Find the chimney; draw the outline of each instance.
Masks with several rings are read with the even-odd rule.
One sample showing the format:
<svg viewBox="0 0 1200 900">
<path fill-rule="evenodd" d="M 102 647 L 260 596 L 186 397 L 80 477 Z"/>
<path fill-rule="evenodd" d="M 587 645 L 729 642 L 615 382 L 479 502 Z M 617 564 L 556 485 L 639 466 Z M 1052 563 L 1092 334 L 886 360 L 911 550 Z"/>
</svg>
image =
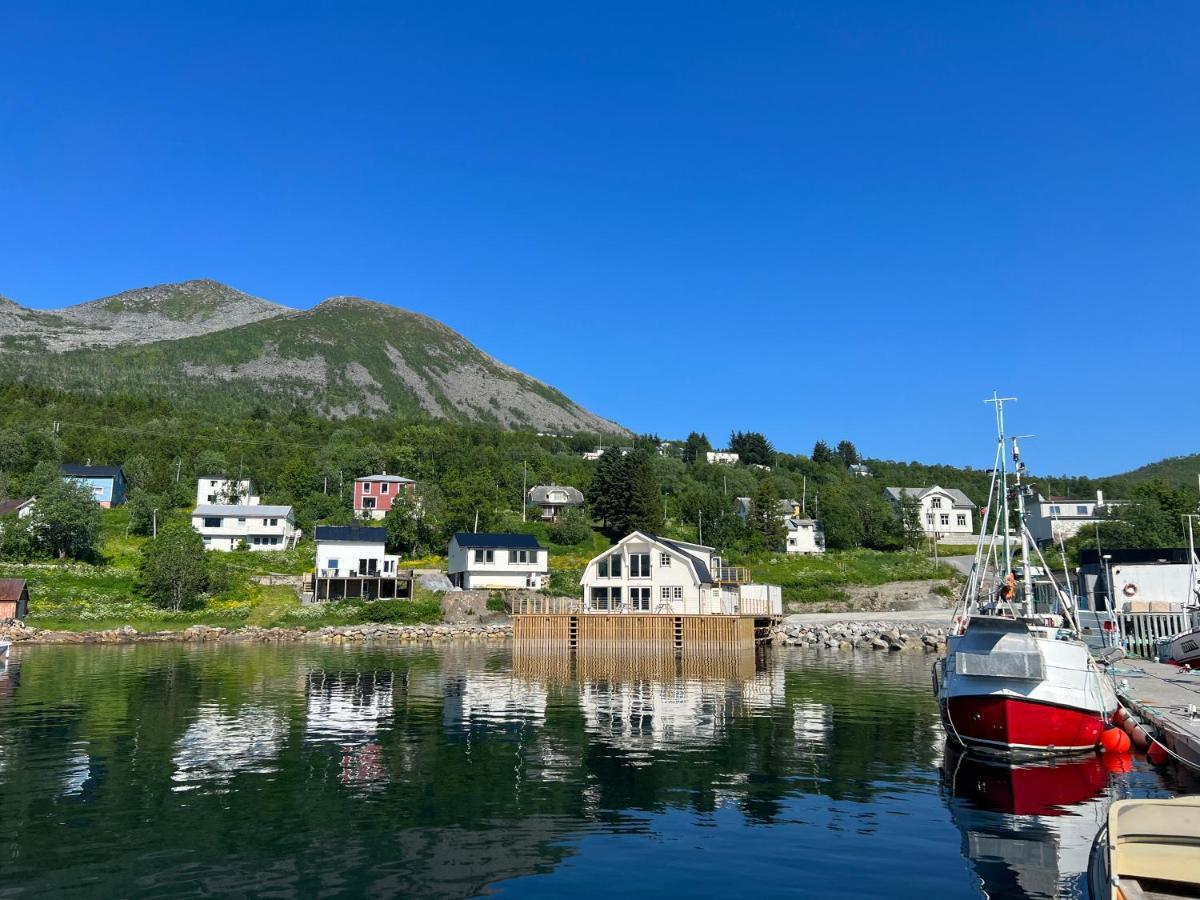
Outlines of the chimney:
<svg viewBox="0 0 1200 900">
<path fill-rule="evenodd" d="M 1104 495 L 1102 490 L 1097 490 L 1096 495 L 1096 503 L 1097 507 L 1104 507 Z"/>
</svg>

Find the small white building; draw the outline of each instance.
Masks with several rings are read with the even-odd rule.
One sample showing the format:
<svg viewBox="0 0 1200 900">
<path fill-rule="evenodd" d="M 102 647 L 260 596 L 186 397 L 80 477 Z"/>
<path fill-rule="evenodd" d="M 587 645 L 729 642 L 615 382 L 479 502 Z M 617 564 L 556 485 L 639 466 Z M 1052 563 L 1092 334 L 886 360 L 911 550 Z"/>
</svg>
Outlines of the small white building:
<svg viewBox="0 0 1200 900">
<path fill-rule="evenodd" d="M 802 554 L 821 554 L 825 552 L 825 537 L 822 524 L 817 520 L 809 518 L 803 514 L 801 504 L 793 499 L 781 499 L 778 505 L 778 516 L 785 526 L 786 532 L 785 551 L 789 553 Z M 736 513 L 744 521 L 748 518 L 751 502 L 750 497 L 737 497 L 736 502 Z"/>
<path fill-rule="evenodd" d="M 544 522 L 556 522 L 564 510 L 574 508 L 581 508 L 584 503 L 584 496 L 576 487 L 552 485 L 537 485 L 531 488 L 528 493 L 528 504 L 538 510 L 540 520 Z"/>
<path fill-rule="evenodd" d="M 961 490 L 944 488 L 936 485 L 927 488 L 891 487 L 886 488 L 887 497 L 899 510 L 902 496 L 906 495 L 919 501 L 922 527 L 926 534 L 942 537 L 953 535 L 971 536 L 974 532 L 973 518 L 976 505 Z"/>
<path fill-rule="evenodd" d="M 622 613 L 782 615 L 781 589 L 777 586 L 751 584 L 747 568 L 725 566 L 713 548 L 693 543 L 672 540 L 644 532 L 634 532 L 589 562 L 580 581 L 584 590 L 583 613 Z"/>
<path fill-rule="evenodd" d="M 1105 520 L 1108 516 L 1111 504 L 1106 504 L 1103 491 L 1097 491 L 1095 499 L 1074 499 L 1058 496 L 1043 497 L 1039 492 L 1034 499 L 1026 502 L 1026 519 L 1031 536 L 1039 545 L 1071 538 L 1087 525 Z"/>
<path fill-rule="evenodd" d="M 544 549 L 533 536 L 513 533 L 457 533 L 450 540 L 448 555 L 448 575 L 453 584 L 464 589 L 542 589 L 548 582 L 548 550 Z"/>
<path fill-rule="evenodd" d="M 740 458 L 738 453 L 730 451 L 711 451 L 706 451 L 706 460 L 710 464 L 734 465 L 738 463 Z"/>
<path fill-rule="evenodd" d="M 296 527 L 292 506 L 213 504 L 198 504 L 192 514 L 192 526 L 202 535 L 206 550 L 234 551 L 244 542 L 252 551 L 281 550 L 291 549 L 299 540 L 300 532 Z"/>
<path fill-rule="evenodd" d="M 368 600 L 385 598 L 390 599 L 411 595 L 408 575 L 400 576 L 399 557 L 386 552 L 386 528 L 362 525 L 338 526 L 316 526 L 314 534 L 316 543 L 315 568 L 312 584 L 312 599 L 319 601 L 358 598 Z"/>
<path fill-rule="evenodd" d="M 261 503 L 260 497 L 255 495 L 252 483 L 249 479 L 235 480 L 220 476 L 201 476 L 197 478 L 196 505 L 257 505 Z"/>
<path fill-rule="evenodd" d="M 585 451 L 582 455 L 582 459 L 590 461 L 598 461 L 605 451 L 604 447 L 597 447 L 590 451 Z M 619 447 L 615 449 L 623 457 L 632 452 L 634 448 L 630 447 Z"/>
</svg>

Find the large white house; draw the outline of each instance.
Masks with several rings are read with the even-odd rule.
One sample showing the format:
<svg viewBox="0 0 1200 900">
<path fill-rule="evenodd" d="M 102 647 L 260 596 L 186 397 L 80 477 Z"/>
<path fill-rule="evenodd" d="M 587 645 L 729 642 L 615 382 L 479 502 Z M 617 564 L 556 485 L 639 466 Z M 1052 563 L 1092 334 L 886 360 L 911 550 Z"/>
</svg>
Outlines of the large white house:
<svg viewBox="0 0 1200 900">
<path fill-rule="evenodd" d="M 748 569 L 726 566 L 713 548 L 635 531 L 589 562 L 580 581 L 584 590 L 583 613 L 626 613 L 778 615 L 782 613 L 781 589 L 777 586 L 750 584 Z"/>
<path fill-rule="evenodd" d="M 368 600 L 409 596 L 409 576 L 399 577 L 399 556 L 387 554 L 385 549 L 387 533 L 385 528 L 360 525 L 345 526 L 317 526 L 314 533 L 316 544 L 315 569 L 312 580 L 312 599 L 317 601 L 359 598 Z"/>
<path fill-rule="evenodd" d="M 453 584 L 464 589 L 498 589 L 521 588 L 540 589 L 548 583 L 548 551 L 531 535 L 508 533 L 457 533 L 451 538 L 448 554 L 448 575 Z"/>
<path fill-rule="evenodd" d="M 1087 525 L 1104 520 L 1108 516 L 1111 502 L 1107 505 L 1102 491 L 1097 491 L 1095 499 L 1074 499 L 1057 496 L 1044 497 L 1039 492 L 1034 500 L 1026 502 L 1026 520 L 1031 536 L 1039 544 L 1071 538 Z"/>
<path fill-rule="evenodd" d="M 789 553 L 802 554 L 820 554 L 825 552 L 825 537 L 822 524 L 817 520 L 806 517 L 802 512 L 802 505 L 794 499 L 781 499 L 778 505 L 778 515 L 786 530 L 785 552 Z M 748 518 L 751 502 L 750 497 L 737 497 L 736 502 L 738 515 L 744 521 Z"/>
<path fill-rule="evenodd" d="M 253 485 L 249 479 L 234 480 L 221 476 L 200 476 L 197 480 L 196 505 L 260 505 L 261 499 L 253 493 Z"/>
<path fill-rule="evenodd" d="M 738 463 L 740 458 L 738 452 L 728 451 L 711 451 L 706 451 L 706 461 L 710 464 L 734 465 Z"/>
<path fill-rule="evenodd" d="M 556 522 L 563 510 L 574 508 L 581 508 L 584 503 L 584 498 L 581 492 L 573 487 L 550 484 L 552 485 L 537 485 L 531 488 L 528 493 L 528 501 L 531 506 L 537 508 L 540 514 L 539 519 L 544 522 Z"/>
<path fill-rule="evenodd" d="M 961 490 L 944 488 L 935 485 L 927 488 L 897 487 L 888 487 L 886 491 L 888 498 L 899 510 L 902 496 L 906 495 L 919 501 L 922 527 L 927 534 L 943 537 L 949 535 L 972 535 L 974 531 L 973 517 L 976 506 Z"/>
<path fill-rule="evenodd" d="M 217 504 L 198 504 L 192 514 L 192 526 L 201 534 L 206 550 L 229 551 L 238 549 L 243 543 L 252 551 L 281 550 L 293 548 L 299 539 L 300 533 L 296 527 L 292 506 Z"/>
</svg>

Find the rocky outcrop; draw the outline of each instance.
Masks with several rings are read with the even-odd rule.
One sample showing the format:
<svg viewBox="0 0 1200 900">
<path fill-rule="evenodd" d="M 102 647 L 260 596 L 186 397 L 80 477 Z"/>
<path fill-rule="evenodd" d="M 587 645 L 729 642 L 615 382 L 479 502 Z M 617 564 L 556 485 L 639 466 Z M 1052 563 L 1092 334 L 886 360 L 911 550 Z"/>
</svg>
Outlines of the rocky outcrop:
<svg viewBox="0 0 1200 900">
<path fill-rule="evenodd" d="M 881 622 L 849 622 L 822 624 L 779 626 L 772 635 L 772 641 L 776 646 L 852 650 L 941 652 L 945 646 L 946 629 L 911 623 L 890 623 Z"/>
</svg>

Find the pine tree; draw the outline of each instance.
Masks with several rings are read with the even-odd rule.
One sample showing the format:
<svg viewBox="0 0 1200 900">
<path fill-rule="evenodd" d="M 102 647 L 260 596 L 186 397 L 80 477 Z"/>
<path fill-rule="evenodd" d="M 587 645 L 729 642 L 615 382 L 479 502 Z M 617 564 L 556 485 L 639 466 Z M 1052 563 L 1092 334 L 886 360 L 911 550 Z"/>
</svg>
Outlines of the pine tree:
<svg viewBox="0 0 1200 900">
<path fill-rule="evenodd" d="M 636 530 L 654 532 L 660 529 L 663 523 L 663 500 L 658 480 L 655 473 L 652 457 L 642 451 L 638 451 L 626 458 L 627 494 L 628 500 L 624 515 L 623 526 L 620 530 L 626 533 Z"/>
<path fill-rule="evenodd" d="M 835 459 L 835 455 L 826 442 L 822 440 L 818 440 L 814 446 L 811 456 L 812 462 L 820 464 L 830 463 Z"/>
<path fill-rule="evenodd" d="M 783 549 L 786 539 L 786 529 L 779 515 L 779 501 L 768 480 L 764 479 L 759 485 L 751 499 L 747 521 L 754 540 L 767 550 L 773 552 Z"/>
<path fill-rule="evenodd" d="M 607 527 L 616 527 L 628 504 L 627 493 L 626 459 L 616 448 L 610 448 L 601 455 L 587 493 L 587 500 L 594 517 L 599 520 Z"/>
<path fill-rule="evenodd" d="M 835 452 L 845 466 L 847 467 L 859 463 L 859 454 L 854 444 L 848 440 L 842 440 L 838 444 Z"/>
</svg>

